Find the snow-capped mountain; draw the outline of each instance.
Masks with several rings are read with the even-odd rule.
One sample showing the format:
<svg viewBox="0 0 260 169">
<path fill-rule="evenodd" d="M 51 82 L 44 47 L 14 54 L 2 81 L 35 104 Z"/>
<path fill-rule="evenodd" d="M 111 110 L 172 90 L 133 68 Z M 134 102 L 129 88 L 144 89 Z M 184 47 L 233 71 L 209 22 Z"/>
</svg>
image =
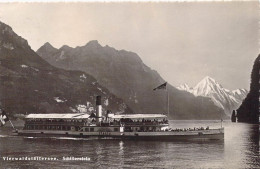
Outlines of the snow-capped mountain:
<svg viewBox="0 0 260 169">
<path fill-rule="evenodd" d="M 192 88 L 190 87 L 185 83 L 186 84 L 183 84 L 178 87 L 176 87 L 180 90 L 187 91 L 188 92 L 192 92 Z"/>
<path fill-rule="evenodd" d="M 197 84 L 194 88 L 190 87 L 186 84 L 180 85 L 182 86 L 176 87 L 180 90 L 183 90 L 193 94 L 193 95 L 197 96 L 201 96 L 210 97 L 215 104 L 216 105 L 224 110 L 226 114 L 230 116 L 232 111 L 238 108 L 246 96 L 248 92 L 246 89 L 239 89 L 231 91 L 222 87 L 222 85 L 220 84 L 214 79 L 208 76 L 207 76 Z"/>
<path fill-rule="evenodd" d="M 242 100 L 247 96 L 248 92 L 246 89 L 236 89 L 238 90 L 234 90 L 232 91 L 233 95 L 237 98 L 240 98 Z"/>
</svg>

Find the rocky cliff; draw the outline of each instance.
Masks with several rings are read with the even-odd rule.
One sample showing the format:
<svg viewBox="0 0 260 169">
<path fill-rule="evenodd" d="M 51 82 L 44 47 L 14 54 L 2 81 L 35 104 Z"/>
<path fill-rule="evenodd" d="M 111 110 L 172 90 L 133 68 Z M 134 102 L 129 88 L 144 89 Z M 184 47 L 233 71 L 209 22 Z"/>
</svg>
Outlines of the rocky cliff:
<svg viewBox="0 0 260 169">
<path fill-rule="evenodd" d="M 237 110 L 237 118 L 238 122 L 257 123 L 259 123 L 259 91 L 260 87 L 259 83 L 260 77 L 259 73 L 260 67 L 260 56 L 259 54 L 254 63 L 251 75 L 251 79 L 250 90 L 247 96 L 242 103 L 242 104 Z"/>
</svg>

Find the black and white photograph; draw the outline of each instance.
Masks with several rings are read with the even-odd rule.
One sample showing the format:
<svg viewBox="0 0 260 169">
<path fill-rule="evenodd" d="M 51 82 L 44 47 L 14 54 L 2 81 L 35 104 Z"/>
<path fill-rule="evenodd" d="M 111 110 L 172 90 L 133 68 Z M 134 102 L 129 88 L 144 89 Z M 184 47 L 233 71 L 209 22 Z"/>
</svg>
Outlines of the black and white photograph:
<svg viewBox="0 0 260 169">
<path fill-rule="evenodd" d="M 66 0 L 50 0 L 46 1 L 34 0 L 3 0 L 0 4 L 0 169 L 56 169 L 119 168 L 215 169 L 260 169 L 259 137 L 260 90 L 260 4 L 258 0 L 210 0 L 134 1 Z"/>
</svg>

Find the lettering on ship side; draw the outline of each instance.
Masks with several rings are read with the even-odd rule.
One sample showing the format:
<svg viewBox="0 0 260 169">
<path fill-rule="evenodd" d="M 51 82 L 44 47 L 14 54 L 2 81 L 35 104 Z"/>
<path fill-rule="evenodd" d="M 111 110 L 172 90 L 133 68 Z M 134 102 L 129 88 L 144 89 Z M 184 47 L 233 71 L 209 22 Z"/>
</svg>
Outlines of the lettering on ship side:
<svg viewBox="0 0 260 169">
<path fill-rule="evenodd" d="M 99 135 L 111 135 L 111 133 L 107 131 L 103 132 L 99 132 Z"/>
</svg>

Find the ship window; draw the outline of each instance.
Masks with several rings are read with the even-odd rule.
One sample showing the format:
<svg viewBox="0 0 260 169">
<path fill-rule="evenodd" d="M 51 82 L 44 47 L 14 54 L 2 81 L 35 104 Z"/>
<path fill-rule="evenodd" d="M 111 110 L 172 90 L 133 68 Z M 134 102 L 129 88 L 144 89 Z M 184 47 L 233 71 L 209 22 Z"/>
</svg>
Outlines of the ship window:
<svg viewBox="0 0 260 169">
<path fill-rule="evenodd" d="M 88 132 L 89 132 L 89 128 L 85 128 L 85 131 Z"/>
<path fill-rule="evenodd" d="M 62 126 L 62 130 L 66 130 L 66 127 L 64 126 Z"/>
<path fill-rule="evenodd" d="M 71 127 L 69 126 L 68 125 L 67 130 L 71 130 Z"/>
<path fill-rule="evenodd" d="M 118 130 L 118 128 L 114 128 L 114 131 L 117 132 Z"/>
<path fill-rule="evenodd" d="M 90 128 L 90 132 L 94 132 L 94 128 Z"/>
<path fill-rule="evenodd" d="M 125 131 L 130 132 L 132 130 L 131 127 L 125 127 Z"/>
</svg>

